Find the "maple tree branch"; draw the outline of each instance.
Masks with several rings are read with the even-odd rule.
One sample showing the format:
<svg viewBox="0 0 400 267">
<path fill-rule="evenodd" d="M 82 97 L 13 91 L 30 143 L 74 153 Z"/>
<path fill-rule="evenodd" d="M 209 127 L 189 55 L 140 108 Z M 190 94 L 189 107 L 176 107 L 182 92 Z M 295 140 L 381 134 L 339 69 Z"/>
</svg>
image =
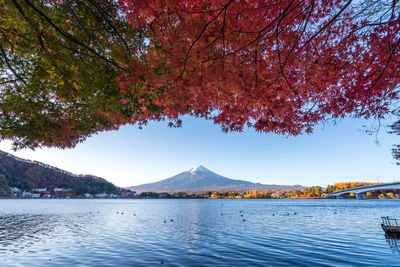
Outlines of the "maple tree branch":
<svg viewBox="0 0 400 267">
<path fill-rule="evenodd" d="M 299 95 L 295 89 L 294 91 L 294 89 L 287 78 L 284 72 L 284 70 L 282 64 L 280 51 L 279 36 L 279 26 L 282 21 L 284 17 L 282 17 L 279 21 L 276 27 L 276 38 L 277 48 L 277 52 L 279 63 L 280 70 L 281 74 L 284 78 L 286 82 L 291 90 L 297 97 L 301 102 L 301 99 Z M 293 2 L 293 1 L 288 5 L 287 10 Z M 299 101 L 299 105 L 301 105 L 300 103 Z"/>
<path fill-rule="evenodd" d="M 4 59 L 9 70 L 13 73 L 15 77 L 26 85 L 27 84 L 23 78 L 18 74 L 12 66 L 10 62 L 9 61 L 8 57 L 4 48 L 0 42 L 0 50 L 1 54 Z"/>
<path fill-rule="evenodd" d="M 225 57 L 225 29 L 226 17 L 228 8 L 227 6 L 224 12 L 223 20 L 221 29 L 222 33 L 222 39 L 223 47 L 222 49 L 223 57 Z"/>
<path fill-rule="evenodd" d="M 303 28 L 303 29 L 299 35 L 296 39 L 294 43 L 286 57 L 285 62 L 283 64 L 284 68 L 288 62 L 289 56 L 294 50 L 298 43 L 300 39 L 303 35 L 307 27 L 307 25 L 310 19 L 311 15 L 313 11 L 314 5 L 315 4 L 314 0 L 312 0 L 310 4 L 311 6 L 311 8 L 306 19 L 305 24 Z M 309 8 L 308 6 L 307 10 Z"/>
<path fill-rule="evenodd" d="M 118 64 L 108 59 L 93 49 L 78 40 L 73 36 L 68 33 L 66 33 L 56 25 L 55 25 L 53 21 L 41 11 L 33 4 L 28 0 L 25 0 L 26 3 L 42 17 L 58 32 L 63 36 L 74 43 L 86 49 L 105 61 L 106 62 L 122 70 L 126 71 L 127 69 L 118 65 Z"/>
<path fill-rule="evenodd" d="M 104 20 L 112 29 L 118 37 L 123 43 L 126 49 L 129 56 L 130 58 L 131 56 L 131 52 L 129 46 L 126 41 L 119 32 L 112 24 L 109 20 L 106 13 L 105 15 L 103 11 L 93 0 L 88 0 L 98 11 L 100 15 Z"/>
<path fill-rule="evenodd" d="M 392 20 L 394 17 L 395 9 L 396 3 L 397 5 L 397 0 L 393 0 L 392 3 L 392 12 L 390 20 Z"/>
<path fill-rule="evenodd" d="M 78 91 L 73 83 L 71 83 L 69 79 L 63 70 L 62 70 L 53 57 L 46 48 L 44 44 L 45 41 L 46 43 L 46 39 L 41 33 L 38 38 L 39 38 L 40 43 L 45 53 L 49 55 L 48 58 L 51 63 L 52 66 L 60 72 L 64 79 L 64 82 L 70 86 L 74 91 L 74 92 L 78 92 Z"/>
<path fill-rule="evenodd" d="M 349 0 L 341 9 L 338 13 L 335 14 L 324 26 L 318 31 L 308 40 L 299 48 L 298 52 L 299 52 L 306 46 L 317 36 L 321 33 L 329 26 L 334 23 L 337 18 L 344 12 L 347 7 L 351 4 L 352 0 Z"/>
<path fill-rule="evenodd" d="M 287 15 L 297 8 L 303 1 L 303 0 L 299 2 L 296 6 L 289 10 L 290 5 L 295 1 L 291 0 L 291 1 L 284 11 L 283 11 L 267 25 L 263 28 L 261 30 L 252 32 L 248 31 L 236 31 L 238 33 L 258 33 L 257 37 L 233 51 L 229 53 L 225 54 L 225 56 L 229 56 L 233 55 L 257 42 L 262 36 L 269 32 L 273 30 L 274 27 L 271 27 L 276 21 L 278 21 L 282 16 L 285 17 L 284 15 Z M 210 61 L 217 60 L 218 60 L 224 57 L 221 56 L 217 56 L 219 57 L 213 57 L 202 61 L 201 63 L 205 63 Z M 272 28 L 270 30 L 266 32 L 266 30 L 270 27 Z"/>
<path fill-rule="evenodd" d="M 375 85 L 376 85 L 383 75 L 391 61 L 391 59 L 400 43 L 400 38 L 399 38 L 396 43 L 393 49 L 392 49 L 387 61 L 383 69 L 376 80 L 374 82 L 370 88 L 367 90 L 372 94 L 371 90 L 372 90 Z"/>
<path fill-rule="evenodd" d="M 268 103 L 264 96 L 263 95 L 260 91 L 258 87 L 258 78 L 257 61 L 257 50 L 256 50 L 254 55 L 255 69 L 254 71 L 255 75 L 255 86 L 254 88 L 257 93 L 261 98 L 264 102 L 268 110 L 271 114 L 274 119 L 276 117 L 275 114 L 268 104 Z M 250 102 L 249 100 L 246 104 L 246 108 Z"/>
<path fill-rule="evenodd" d="M 70 5 L 69 2 L 69 0 L 64 0 L 64 4 L 67 8 L 79 26 L 86 34 L 88 37 L 88 41 L 91 42 L 91 35 L 88 31 L 86 27 L 84 26 L 80 20 L 76 15 L 74 11 Z"/>
<path fill-rule="evenodd" d="M 186 70 L 187 61 L 189 57 L 189 55 L 191 51 L 194 46 L 200 39 L 203 34 L 211 23 L 218 19 L 218 18 L 222 13 L 234 0 L 230 0 L 218 14 L 204 26 L 202 30 L 190 46 L 184 58 L 184 62 L 182 71 L 181 72 L 176 79 L 175 82 L 177 82 L 181 77 Z"/>
</svg>

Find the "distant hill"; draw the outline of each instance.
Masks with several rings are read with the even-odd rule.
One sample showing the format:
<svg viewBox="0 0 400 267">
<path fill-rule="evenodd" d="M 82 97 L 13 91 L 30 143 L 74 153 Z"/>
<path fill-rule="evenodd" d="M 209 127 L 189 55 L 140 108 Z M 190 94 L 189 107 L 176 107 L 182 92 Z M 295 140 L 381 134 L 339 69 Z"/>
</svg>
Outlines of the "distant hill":
<svg viewBox="0 0 400 267">
<path fill-rule="evenodd" d="M 72 189 L 71 194 L 76 195 L 80 195 L 86 193 L 118 193 L 122 190 L 106 180 L 92 175 L 77 175 L 40 162 L 23 159 L 2 151 L 0 151 L 0 197 L 8 195 L 8 187 L 16 187 L 28 191 L 35 188 L 46 188 L 51 190 L 55 188 L 68 188 Z"/>
<path fill-rule="evenodd" d="M 138 192 L 146 192 L 150 191 L 157 192 L 177 192 L 181 191 L 188 192 L 221 191 L 245 191 L 251 189 L 262 189 L 270 191 L 287 191 L 291 190 L 304 189 L 305 187 L 298 185 L 289 186 L 287 185 L 266 185 L 258 183 L 254 183 L 242 180 L 237 180 L 224 177 L 213 172 L 202 166 L 197 166 L 180 173 L 170 178 L 162 180 L 158 182 L 143 184 L 141 185 L 128 187 L 128 189 L 134 190 Z"/>
</svg>

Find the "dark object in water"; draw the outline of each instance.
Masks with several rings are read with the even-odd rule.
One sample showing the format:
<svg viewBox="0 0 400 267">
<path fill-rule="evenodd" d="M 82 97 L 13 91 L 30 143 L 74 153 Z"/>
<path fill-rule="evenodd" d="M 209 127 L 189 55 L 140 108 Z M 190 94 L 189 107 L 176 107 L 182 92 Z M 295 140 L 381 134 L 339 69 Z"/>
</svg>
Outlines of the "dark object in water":
<svg viewBox="0 0 400 267">
<path fill-rule="evenodd" d="M 166 220 L 164 220 L 164 223 L 166 223 Z"/>
<path fill-rule="evenodd" d="M 393 253 L 398 254 L 400 254 L 400 234 L 396 233 L 392 234 L 385 233 L 386 240 L 391 249 Z"/>
<path fill-rule="evenodd" d="M 171 219 L 170 222 L 173 222 L 173 219 Z"/>
<path fill-rule="evenodd" d="M 381 227 L 385 232 L 386 234 L 393 235 L 400 235 L 400 227 L 398 224 L 397 219 L 390 218 L 387 216 L 385 217 L 381 217 L 382 221 Z"/>
</svg>

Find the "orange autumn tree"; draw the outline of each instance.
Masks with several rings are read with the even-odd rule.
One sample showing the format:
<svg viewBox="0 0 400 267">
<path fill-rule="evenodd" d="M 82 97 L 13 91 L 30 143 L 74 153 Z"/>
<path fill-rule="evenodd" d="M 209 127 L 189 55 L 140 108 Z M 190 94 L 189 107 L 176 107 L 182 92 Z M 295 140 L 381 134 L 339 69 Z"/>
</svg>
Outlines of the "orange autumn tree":
<svg viewBox="0 0 400 267">
<path fill-rule="evenodd" d="M 341 183 L 335 183 L 334 186 L 335 190 L 333 191 L 337 191 L 351 188 L 363 186 L 374 185 L 379 183 L 362 182 L 343 182 Z"/>
</svg>

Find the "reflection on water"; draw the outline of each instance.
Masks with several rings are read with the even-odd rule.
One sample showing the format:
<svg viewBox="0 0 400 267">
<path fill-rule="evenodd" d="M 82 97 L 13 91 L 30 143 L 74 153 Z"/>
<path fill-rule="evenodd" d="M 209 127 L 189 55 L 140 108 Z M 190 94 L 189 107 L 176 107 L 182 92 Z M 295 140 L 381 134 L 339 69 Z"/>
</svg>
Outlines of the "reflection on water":
<svg viewBox="0 0 400 267">
<path fill-rule="evenodd" d="M 390 234 L 386 233 L 385 236 L 387 242 L 389 246 L 394 254 L 399 254 L 400 256 L 400 247 L 399 249 L 400 241 L 400 235 L 398 234 Z"/>
<path fill-rule="evenodd" d="M 399 202 L 395 200 L 364 200 L 331 200 L 0 200 L 0 266 L 120 266 L 151 266 L 155 265 L 174 266 L 235 266 L 239 265 L 260 266 L 400 266 L 399 239 L 389 236 L 384 236 L 380 224 L 380 216 L 394 216 L 400 212 Z"/>
</svg>

